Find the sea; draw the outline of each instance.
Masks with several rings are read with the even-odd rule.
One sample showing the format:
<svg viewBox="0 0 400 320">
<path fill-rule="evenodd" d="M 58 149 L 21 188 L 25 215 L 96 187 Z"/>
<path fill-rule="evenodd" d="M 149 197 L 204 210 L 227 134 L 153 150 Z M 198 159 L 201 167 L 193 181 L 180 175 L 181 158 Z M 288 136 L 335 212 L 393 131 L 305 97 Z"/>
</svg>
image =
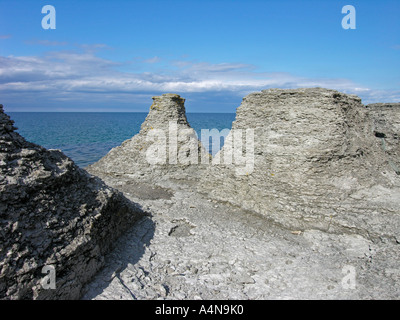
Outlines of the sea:
<svg viewBox="0 0 400 320">
<path fill-rule="evenodd" d="M 97 161 L 104 156 L 113 148 L 120 145 L 124 141 L 139 133 L 141 125 L 147 116 L 146 112 L 115 113 L 109 112 L 100 113 L 90 112 L 7 112 L 15 122 L 14 126 L 18 128 L 17 132 L 27 140 L 40 145 L 48 149 L 59 149 L 70 158 L 79 166 L 83 168 Z M 235 113 L 186 113 L 188 121 L 201 140 L 201 129 L 230 130 L 235 117 Z M 210 153 L 215 154 L 216 150 L 210 145 Z M 219 145 L 223 146 L 223 138 Z"/>
</svg>

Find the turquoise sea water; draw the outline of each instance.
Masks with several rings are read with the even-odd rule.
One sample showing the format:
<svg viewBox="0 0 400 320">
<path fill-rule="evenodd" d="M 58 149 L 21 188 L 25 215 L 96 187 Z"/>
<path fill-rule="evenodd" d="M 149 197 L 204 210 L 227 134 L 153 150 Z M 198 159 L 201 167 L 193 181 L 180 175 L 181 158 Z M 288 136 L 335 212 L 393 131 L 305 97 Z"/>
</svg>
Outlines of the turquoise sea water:
<svg viewBox="0 0 400 320">
<path fill-rule="evenodd" d="M 141 125 L 146 117 L 147 113 L 86 113 L 78 112 L 74 113 L 50 112 L 9 112 L 10 117 L 14 120 L 19 133 L 29 141 L 39 144 L 48 149 L 60 149 L 78 165 L 84 167 L 95 162 L 108 153 L 108 151 L 130 138 L 139 132 Z M 200 137 L 201 129 L 230 129 L 235 117 L 235 113 L 188 113 L 187 118 L 190 124 L 196 131 Z"/>
</svg>

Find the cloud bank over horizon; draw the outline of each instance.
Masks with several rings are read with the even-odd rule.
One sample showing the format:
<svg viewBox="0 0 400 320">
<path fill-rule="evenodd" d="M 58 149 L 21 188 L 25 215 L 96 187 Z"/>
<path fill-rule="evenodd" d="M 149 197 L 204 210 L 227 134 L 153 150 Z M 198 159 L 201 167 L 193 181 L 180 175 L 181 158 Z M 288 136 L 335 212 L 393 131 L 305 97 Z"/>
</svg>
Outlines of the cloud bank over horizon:
<svg viewBox="0 0 400 320">
<path fill-rule="evenodd" d="M 400 90 L 378 90 L 366 87 L 344 78 L 316 78 L 304 77 L 285 72 L 266 72 L 252 64 L 228 62 L 224 63 L 214 63 L 185 59 L 164 59 L 158 56 L 144 58 L 136 57 L 128 62 L 117 62 L 98 56 L 99 50 L 108 46 L 99 45 L 80 45 L 80 49 L 70 50 L 48 51 L 40 55 L 20 56 L 0 56 L 0 91 L 3 104 L 11 111 L 147 111 L 151 96 L 169 92 L 178 93 L 188 100 L 192 98 L 193 112 L 234 112 L 238 102 L 249 93 L 270 88 L 323 87 L 361 96 L 364 103 L 400 101 Z M 35 42 L 44 46 L 65 45 L 39 40 Z M 214 105 L 216 97 L 223 97 L 227 104 Z M 146 65 L 151 66 L 150 71 L 142 71 Z M 236 103 L 229 106 L 229 102 Z"/>
</svg>

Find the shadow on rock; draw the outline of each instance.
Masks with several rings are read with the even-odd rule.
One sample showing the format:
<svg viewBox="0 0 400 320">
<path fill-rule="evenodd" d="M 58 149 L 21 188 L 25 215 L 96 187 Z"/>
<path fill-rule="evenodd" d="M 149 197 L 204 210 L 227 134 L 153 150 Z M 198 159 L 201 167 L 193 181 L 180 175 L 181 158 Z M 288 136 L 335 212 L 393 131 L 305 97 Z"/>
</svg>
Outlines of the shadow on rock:
<svg viewBox="0 0 400 320">
<path fill-rule="evenodd" d="M 155 229 L 155 224 L 151 217 L 152 216 L 146 216 L 135 222 L 137 223 L 116 241 L 115 249 L 106 256 L 105 266 L 84 289 L 83 300 L 89 300 L 94 299 L 103 292 L 105 288 L 109 287 L 111 282 L 117 280 L 126 290 L 130 294 L 132 299 L 137 299 L 121 278 L 120 273 L 126 269 L 134 265 L 142 258 L 154 235 Z M 150 254 L 150 259 L 152 258 Z"/>
</svg>

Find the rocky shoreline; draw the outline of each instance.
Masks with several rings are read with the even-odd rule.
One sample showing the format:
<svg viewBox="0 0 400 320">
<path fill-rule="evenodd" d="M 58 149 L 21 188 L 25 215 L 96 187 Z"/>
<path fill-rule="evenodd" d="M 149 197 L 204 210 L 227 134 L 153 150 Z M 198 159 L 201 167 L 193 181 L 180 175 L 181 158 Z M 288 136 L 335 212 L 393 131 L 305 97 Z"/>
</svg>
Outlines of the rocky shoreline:
<svg viewBox="0 0 400 320">
<path fill-rule="evenodd" d="M 364 106 L 359 97 L 328 89 L 313 88 L 309 89 L 271 89 L 247 95 L 237 110 L 236 119 L 221 151 L 212 159 L 185 118 L 184 99 L 174 93 L 154 97 L 149 113 L 138 134 L 112 150 L 98 162 L 82 170 L 59 151 L 47 150 L 26 141 L 16 133 L 8 116 L 0 109 L 1 142 L 0 167 L 2 171 L 0 212 L 1 228 L 0 269 L 0 299 L 343 299 L 398 299 L 400 295 L 400 270 L 397 265 L 400 257 L 400 195 L 399 156 L 400 104 L 376 104 Z M 56 289 L 43 289 L 41 268 L 54 264 L 57 276 Z"/>
<path fill-rule="evenodd" d="M 38 145 L 28 142 L 16 132 L 11 119 L 2 111 L 4 106 L 0 105 L 0 285 L 0 299 L 79 299 L 82 295 L 82 288 L 104 265 L 104 257 L 112 248 L 117 238 L 132 226 L 135 222 L 146 214 L 138 205 L 126 199 L 120 192 L 107 186 L 99 178 L 90 175 L 84 170 L 78 167 L 59 150 L 48 150 Z M 55 270 L 55 290 L 42 282 L 48 271 Z"/>
</svg>

